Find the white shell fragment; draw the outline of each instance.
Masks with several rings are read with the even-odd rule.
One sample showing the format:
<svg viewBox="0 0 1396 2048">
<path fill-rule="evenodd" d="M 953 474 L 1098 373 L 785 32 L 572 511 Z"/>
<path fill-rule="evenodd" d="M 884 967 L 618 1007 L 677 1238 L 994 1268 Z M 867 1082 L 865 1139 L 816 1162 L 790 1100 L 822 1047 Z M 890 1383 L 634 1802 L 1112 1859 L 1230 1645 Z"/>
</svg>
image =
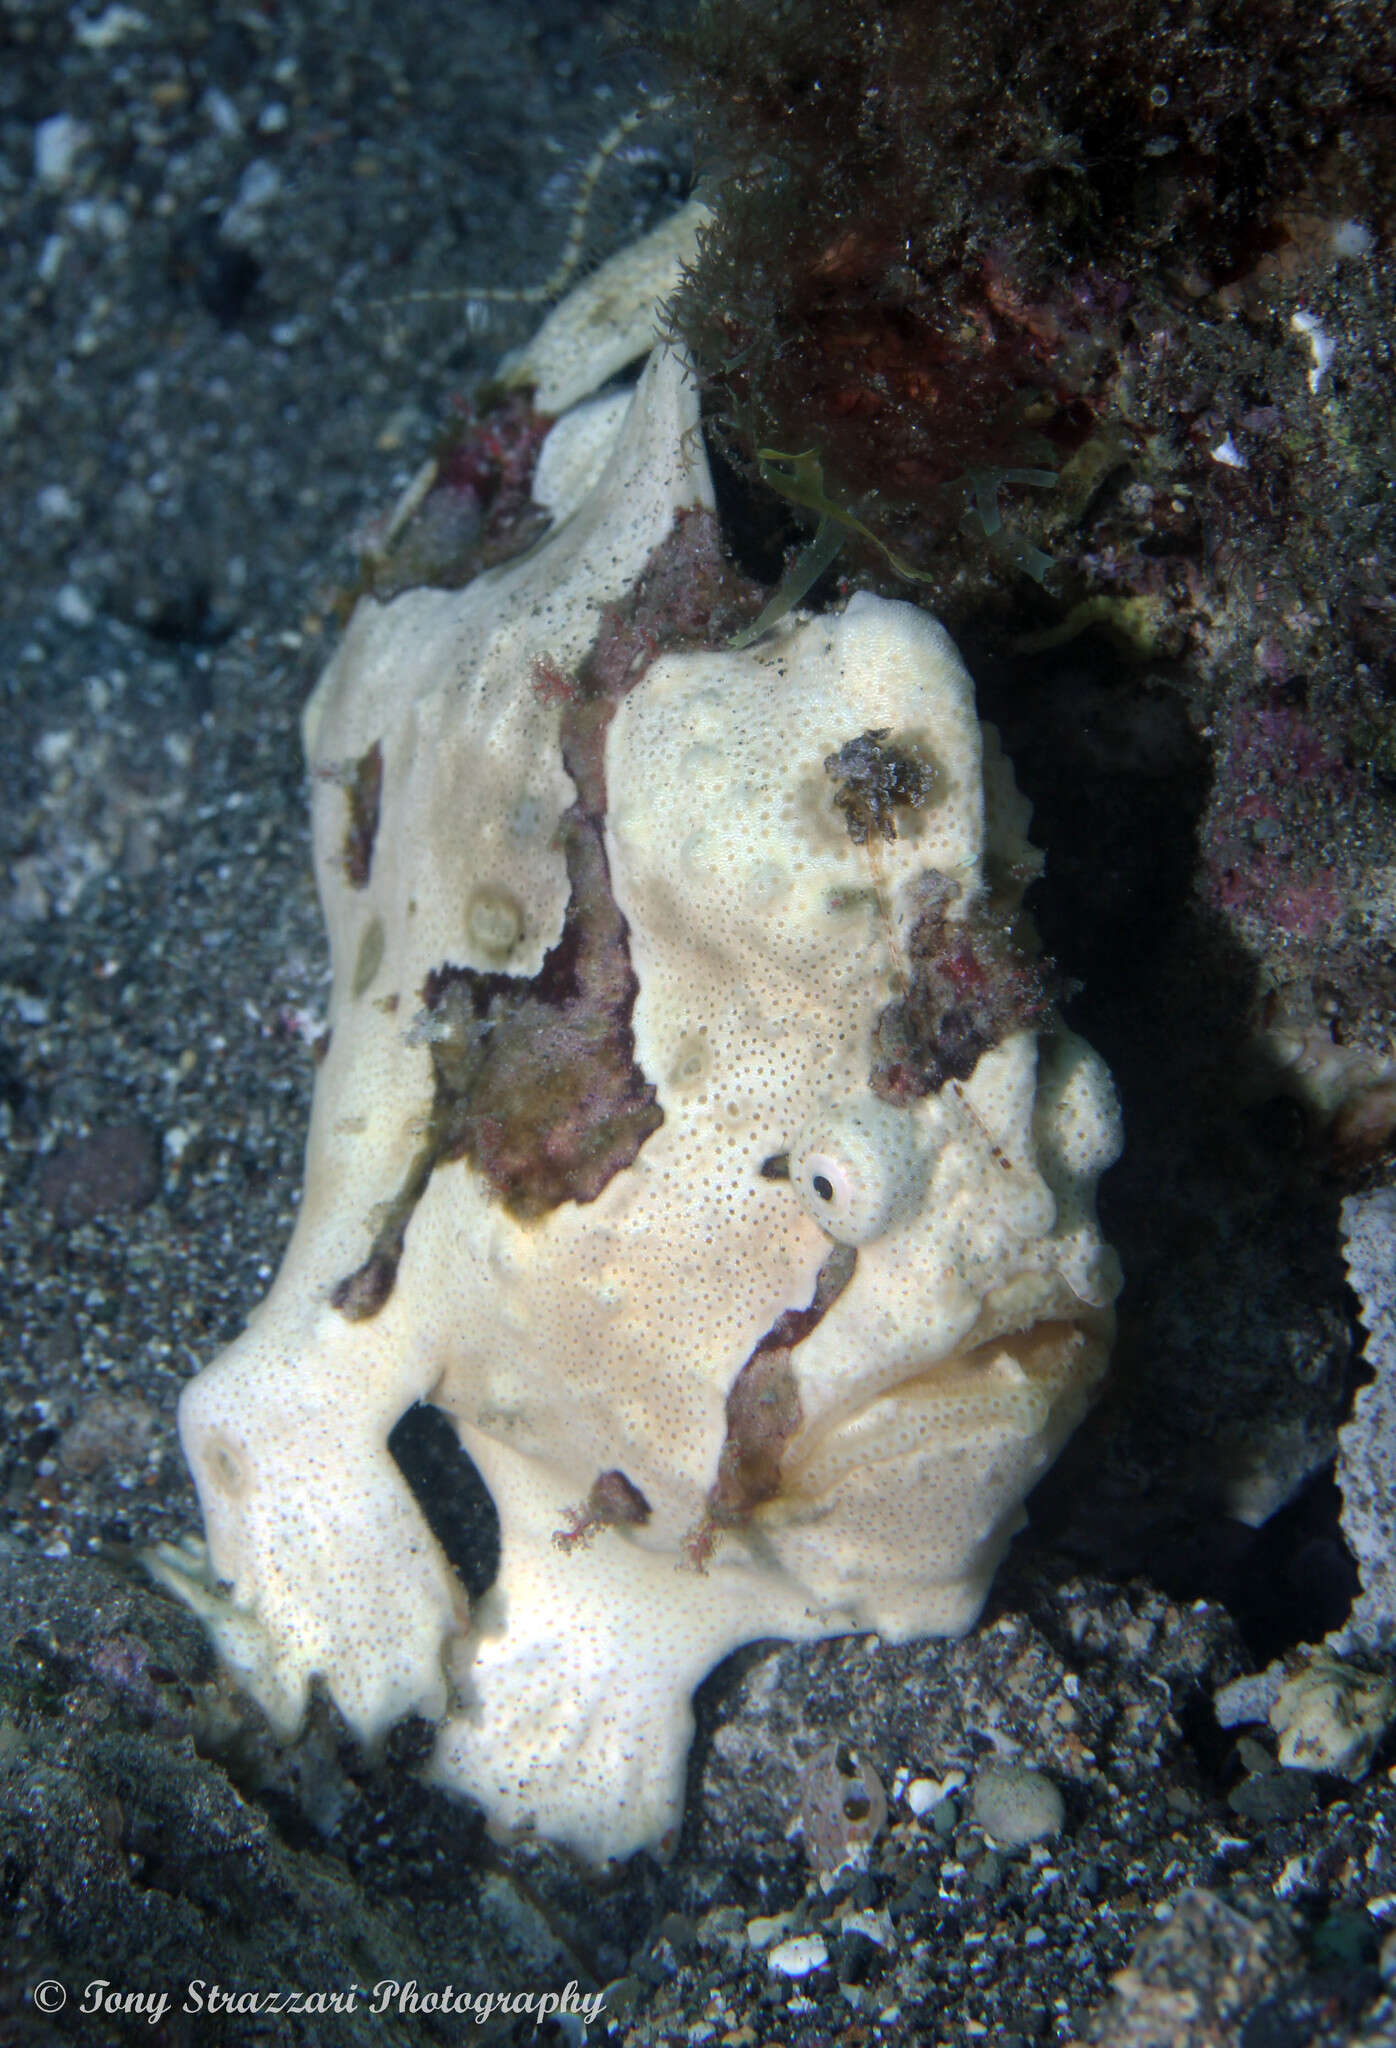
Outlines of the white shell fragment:
<svg viewBox="0 0 1396 2048">
<path fill-rule="evenodd" d="M 1279 1736 L 1277 1755 L 1282 1766 L 1337 1773 L 1355 1781 L 1361 1778 L 1396 1715 L 1396 1681 L 1352 1667 L 1318 1653 L 1280 1686 L 1267 1717 Z"/>
<path fill-rule="evenodd" d="M 827 1945 L 819 1934 L 790 1937 L 770 1949 L 767 1958 L 768 1969 L 774 1974 L 789 1978 L 801 1978 L 827 1965 L 829 1959 Z"/>
<path fill-rule="evenodd" d="M 957 1633 L 971 1626 L 1030 1489 L 1089 1404 L 1104 1369 L 1119 1271 L 1094 1222 L 1093 1186 L 1120 1146 L 1115 1098 L 1102 1062 L 1069 1033 L 1017 1023 L 957 1080 L 896 1102 L 873 1088 L 874 1045 L 926 902 L 943 903 L 951 937 L 987 904 L 1008 920 L 1037 864 L 1008 770 L 980 732 L 970 679 L 943 628 L 912 604 L 859 595 L 837 614 L 791 617 L 744 651 L 697 638 L 633 661 L 588 725 L 589 663 L 662 554 L 714 505 L 692 381 L 679 354 L 659 350 L 625 408 L 607 400 L 546 469 L 555 523 L 538 546 L 465 585 L 362 600 L 306 711 L 316 864 L 335 981 L 296 1228 L 278 1279 L 241 1337 L 185 1391 L 180 1426 L 206 1518 L 207 1572 L 168 1552 L 157 1569 L 206 1615 L 223 1657 L 281 1730 L 295 1729 L 316 1680 L 365 1739 L 412 1710 L 439 1722 L 434 1776 L 480 1802 L 498 1830 L 536 1830 L 599 1862 L 669 1838 L 678 1819 L 695 1684 L 733 1647 L 760 1636 Z M 472 1606 L 386 1445 L 390 1430 L 418 1401 L 444 1410 L 495 1501 L 502 1545 L 497 1581 Z M 926 800 L 872 851 L 851 836 L 826 763 L 862 736 L 890 735 L 929 767 Z M 638 325 L 633 303 L 606 315 L 591 280 L 580 321 L 562 307 L 532 357 L 584 401 Z M 773 1968 L 812 1967 L 809 1944 L 788 1943 Z"/>
</svg>

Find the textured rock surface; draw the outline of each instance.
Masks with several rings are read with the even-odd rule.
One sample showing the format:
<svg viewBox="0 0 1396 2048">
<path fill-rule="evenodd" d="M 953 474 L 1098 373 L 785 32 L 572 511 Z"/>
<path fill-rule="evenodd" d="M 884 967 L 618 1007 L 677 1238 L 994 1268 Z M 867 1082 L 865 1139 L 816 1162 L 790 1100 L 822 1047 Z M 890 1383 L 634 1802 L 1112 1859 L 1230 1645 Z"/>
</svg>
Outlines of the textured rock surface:
<svg viewBox="0 0 1396 2048">
<path fill-rule="evenodd" d="M 1181 1894 L 1164 1925 L 1141 1940 L 1127 1968 L 1115 1974 L 1113 1995 L 1086 2038 L 1116 2048 L 1207 2048 L 1231 2038 L 1244 2016 L 1255 2009 L 1298 1964 L 1298 1944 L 1276 1916 L 1246 1915 L 1204 1890 Z"/>
<path fill-rule="evenodd" d="M 1391 1537 L 1396 1521 L 1396 1188 L 1386 1187 L 1346 1199 L 1342 1207 L 1344 1249 L 1350 1278 L 1367 1334 L 1364 1356 L 1375 1377 L 1356 1393 L 1352 1416 L 1340 1432 L 1337 1476 L 1343 1495 L 1343 1530 L 1358 1567 L 1363 1585 L 1343 1627 L 1329 1639 L 1339 1651 L 1390 1650 L 1396 1643 L 1396 1558 Z"/>
</svg>

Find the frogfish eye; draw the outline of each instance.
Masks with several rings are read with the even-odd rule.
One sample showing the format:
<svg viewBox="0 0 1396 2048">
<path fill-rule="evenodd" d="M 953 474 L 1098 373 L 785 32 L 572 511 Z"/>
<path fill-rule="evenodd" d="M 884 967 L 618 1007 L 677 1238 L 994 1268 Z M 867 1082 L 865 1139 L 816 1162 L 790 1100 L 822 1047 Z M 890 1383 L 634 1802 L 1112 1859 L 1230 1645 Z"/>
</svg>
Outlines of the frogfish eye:
<svg viewBox="0 0 1396 2048">
<path fill-rule="evenodd" d="M 886 1105 L 869 1093 L 822 1105 L 800 1131 L 789 1153 L 790 1181 L 804 1209 L 831 1239 L 854 1247 L 879 1237 L 893 1224 L 913 1214 L 925 1187 L 926 1165 L 917 1146 L 918 1122 L 911 1110 Z"/>
</svg>

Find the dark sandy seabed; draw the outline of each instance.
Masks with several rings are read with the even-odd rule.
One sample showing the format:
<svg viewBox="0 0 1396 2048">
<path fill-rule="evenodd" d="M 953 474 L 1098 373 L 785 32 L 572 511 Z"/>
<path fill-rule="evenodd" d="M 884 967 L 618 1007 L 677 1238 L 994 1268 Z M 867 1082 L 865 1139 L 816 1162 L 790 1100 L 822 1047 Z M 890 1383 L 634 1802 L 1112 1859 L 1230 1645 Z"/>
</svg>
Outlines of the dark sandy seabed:
<svg viewBox="0 0 1396 2048">
<path fill-rule="evenodd" d="M 1293 1105 L 1262 1085 L 1217 1107 L 1214 1053 L 1244 1009 L 1245 958 L 1179 949 L 1177 916 L 1206 785 L 1199 737 L 1164 694 L 1120 687 L 1099 647 L 1055 657 L 1056 738 L 992 652 L 973 663 L 1030 792 L 1063 894 L 1042 912 L 1056 954 L 1086 982 L 1079 1019 L 1121 1077 L 1132 1146 L 1102 1205 L 1131 1277 L 1116 1387 L 1044 1489 L 978 1630 L 961 1644 L 753 1646 L 704 1686 L 683 1839 L 665 1866 L 643 1855 L 601 1885 L 543 1846 L 498 1850 L 470 1811 L 418 1783 L 427 1730 L 409 1725 L 365 1759 L 322 1705 L 296 1747 L 279 1751 L 215 1671 L 199 1627 L 143 1580 L 138 1549 L 199 1526 L 173 1426 L 180 1384 L 236 1333 L 273 1274 L 293 1216 L 326 967 L 310 872 L 298 709 L 335 636 L 361 535 L 411 477 L 456 400 L 534 320 L 502 308 L 487 325 L 411 292 L 532 282 L 551 269 L 588 150 L 658 76 L 642 37 L 670 15 L 632 7 L 640 48 L 599 4 L 189 7 L 2 2 L 0 52 L 3 805 L 5 900 L 0 909 L 0 1116 L 4 1129 L 0 1645 L 0 2044 L 579 2042 L 580 2022 L 427 2008 L 438 1992 L 605 1992 L 587 2039 L 643 2044 L 1164 2043 L 1276 2048 L 1394 2040 L 1396 1869 L 1389 1749 L 1360 1784 L 1274 1768 L 1269 1737 L 1217 1728 L 1214 1687 L 1340 1619 L 1352 1586 L 1323 1462 L 1358 1373 L 1336 1230 L 1341 1185 L 1311 1164 Z M 877 1772 L 889 1813 L 865 1863 L 822 1884 L 793 1828 L 809 1757 L 833 1741 Z M 689 183 L 684 133 L 659 121 L 636 135 L 602 184 L 589 235 L 598 254 L 662 219 Z M 1065 1807 L 1055 1831 L 1017 1850 L 992 1846 L 973 1816 L 973 1787 L 1005 1755 L 1054 1781 Z M 381 2013 L 184 2012 L 190 1984 L 310 1995 L 383 1980 L 418 1987 Z M 1295 1469 L 1316 1475 L 1259 1531 L 1224 1511 L 1243 1492 L 1281 1498 Z M 1120 932 L 1168 929 L 1133 981 L 1112 956 Z M 169 2007 L 81 2013 L 93 1982 Z M 49 1978 L 69 2001 L 45 2017 L 30 1994 Z M 1092 876 L 1108 898 L 1092 971 Z"/>
</svg>

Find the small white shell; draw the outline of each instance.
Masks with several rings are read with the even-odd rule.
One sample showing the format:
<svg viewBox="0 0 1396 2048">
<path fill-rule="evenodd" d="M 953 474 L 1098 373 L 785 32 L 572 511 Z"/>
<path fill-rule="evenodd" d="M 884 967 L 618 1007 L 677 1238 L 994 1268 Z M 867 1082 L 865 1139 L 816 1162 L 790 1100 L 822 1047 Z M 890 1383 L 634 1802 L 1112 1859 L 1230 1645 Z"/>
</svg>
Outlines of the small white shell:
<svg viewBox="0 0 1396 2048">
<path fill-rule="evenodd" d="M 789 1176 L 802 1206 L 826 1234 L 839 1243 L 855 1246 L 871 1241 L 914 1212 L 924 1191 L 927 1165 L 918 1148 L 915 1112 L 885 1104 L 869 1093 L 822 1105 L 800 1131 L 789 1153 Z"/>
</svg>

